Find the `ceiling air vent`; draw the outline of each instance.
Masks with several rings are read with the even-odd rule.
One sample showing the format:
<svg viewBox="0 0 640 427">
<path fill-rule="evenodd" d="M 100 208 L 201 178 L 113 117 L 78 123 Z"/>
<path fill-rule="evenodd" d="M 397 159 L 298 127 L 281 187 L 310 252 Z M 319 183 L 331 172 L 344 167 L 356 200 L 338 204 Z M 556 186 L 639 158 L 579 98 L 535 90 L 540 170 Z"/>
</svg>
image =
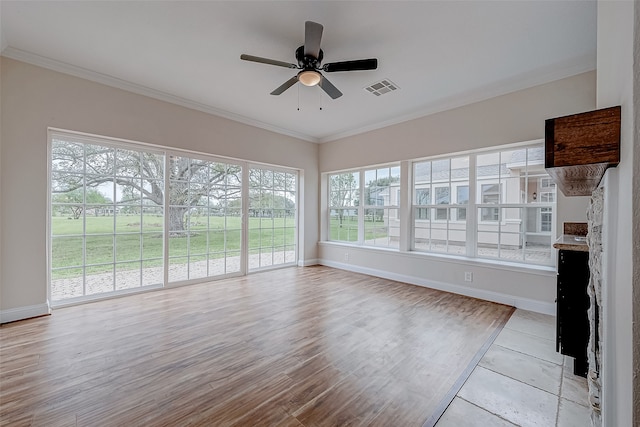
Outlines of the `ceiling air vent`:
<svg viewBox="0 0 640 427">
<path fill-rule="evenodd" d="M 374 83 L 364 89 L 376 96 L 380 96 L 400 88 L 389 79 L 384 79 L 380 81 L 375 83 Z"/>
</svg>

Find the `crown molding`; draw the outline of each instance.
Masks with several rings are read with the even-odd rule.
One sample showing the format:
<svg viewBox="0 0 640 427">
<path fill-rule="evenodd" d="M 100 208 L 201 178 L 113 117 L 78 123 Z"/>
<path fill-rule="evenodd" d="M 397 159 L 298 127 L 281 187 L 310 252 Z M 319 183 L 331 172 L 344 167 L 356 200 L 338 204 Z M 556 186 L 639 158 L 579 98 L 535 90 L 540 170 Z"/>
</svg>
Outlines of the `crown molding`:
<svg viewBox="0 0 640 427">
<path fill-rule="evenodd" d="M 58 72 L 70 75 L 112 87 L 152 98 L 227 119 L 258 128 L 310 142 L 318 143 L 319 139 L 308 135 L 275 126 L 237 114 L 154 89 L 90 70 L 8 46 L 2 50 L 1 56 Z"/>
<path fill-rule="evenodd" d="M 412 113 L 353 129 L 348 129 L 318 138 L 279 127 L 184 98 L 93 71 L 8 46 L 2 50 L 2 56 L 120 89 L 220 117 L 251 126 L 313 143 L 326 143 L 368 132 L 482 101 L 587 72 L 596 70 L 596 54 L 589 54 L 573 58 L 564 62 L 525 73 L 506 80 L 499 81 L 476 90 L 436 101 Z"/>
<path fill-rule="evenodd" d="M 573 76 L 591 71 L 596 70 L 596 53 L 584 55 L 546 67 L 524 73 L 505 80 L 498 81 L 473 91 L 438 100 L 412 113 L 355 129 L 351 129 L 319 138 L 320 143 L 330 142 L 405 122 L 448 110 L 483 101 L 493 98 Z"/>
</svg>

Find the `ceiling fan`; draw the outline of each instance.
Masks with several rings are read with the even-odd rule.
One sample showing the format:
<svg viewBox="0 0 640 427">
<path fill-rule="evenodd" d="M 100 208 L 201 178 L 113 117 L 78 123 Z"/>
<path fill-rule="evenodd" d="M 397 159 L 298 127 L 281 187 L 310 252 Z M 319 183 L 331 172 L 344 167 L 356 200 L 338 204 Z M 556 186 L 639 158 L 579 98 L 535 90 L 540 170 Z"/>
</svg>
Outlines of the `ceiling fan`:
<svg viewBox="0 0 640 427">
<path fill-rule="evenodd" d="M 295 53 L 297 64 L 244 54 L 240 55 L 243 60 L 301 70 L 293 77 L 271 92 L 271 95 L 279 95 L 299 81 L 306 86 L 313 86 L 318 85 L 333 99 L 339 98 L 343 94 L 319 72 L 323 71 L 329 73 L 333 72 L 348 71 L 373 70 L 377 69 L 377 58 L 328 63 L 321 66 L 323 52 L 320 46 L 323 29 L 323 25 L 310 21 L 305 21 L 305 38 L 304 45 L 299 47 Z"/>
</svg>

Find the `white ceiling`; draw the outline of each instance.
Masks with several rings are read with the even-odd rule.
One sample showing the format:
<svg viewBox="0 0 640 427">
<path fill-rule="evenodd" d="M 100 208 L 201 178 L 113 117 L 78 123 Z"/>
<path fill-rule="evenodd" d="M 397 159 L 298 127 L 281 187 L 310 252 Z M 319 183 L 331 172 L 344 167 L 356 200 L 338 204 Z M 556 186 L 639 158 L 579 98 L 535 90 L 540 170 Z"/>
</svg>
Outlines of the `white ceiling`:
<svg viewBox="0 0 640 427">
<path fill-rule="evenodd" d="M 580 1 L 328 1 L 232 1 L 176 2 L 140 1 L 32 2 L 3 0 L 0 4 L 3 55 L 107 83 L 311 141 L 324 142 L 595 69 L 596 57 L 596 3 Z M 303 43 L 306 19 L 325 25 L 322 46 L 326 62 L 375 57 L 379 60 L 378 70 L 325 74 L 345 95 L 333 101 L 318 87 L 308 88 L 298 84 L 278 97 L 268 94 L 295 74 L 295 70 L 239 60 L 243 53 L 295 63 L 294 50 Z M 401 89 L 376 98 L 362 88 L 384 78 L 391 79 Z"/>
</svg>

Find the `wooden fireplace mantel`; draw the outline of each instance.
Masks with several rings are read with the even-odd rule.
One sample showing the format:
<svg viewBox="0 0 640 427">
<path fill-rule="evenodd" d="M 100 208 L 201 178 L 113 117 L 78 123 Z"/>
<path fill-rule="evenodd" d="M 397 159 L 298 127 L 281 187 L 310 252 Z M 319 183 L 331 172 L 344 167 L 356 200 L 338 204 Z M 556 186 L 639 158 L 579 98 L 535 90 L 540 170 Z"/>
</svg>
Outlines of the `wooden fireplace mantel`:
<svg viewBox="0 0 640 427">
<path fill-rule="evenodd" d="M 556 183 L 565 196 L 589 196 L 599 184 L 607 168 L 618 166 L 620 159 L 620 138 L 621 106 L 608 108 L 546 120 L 545 125 L 545 168 Z"/>
</svg>

